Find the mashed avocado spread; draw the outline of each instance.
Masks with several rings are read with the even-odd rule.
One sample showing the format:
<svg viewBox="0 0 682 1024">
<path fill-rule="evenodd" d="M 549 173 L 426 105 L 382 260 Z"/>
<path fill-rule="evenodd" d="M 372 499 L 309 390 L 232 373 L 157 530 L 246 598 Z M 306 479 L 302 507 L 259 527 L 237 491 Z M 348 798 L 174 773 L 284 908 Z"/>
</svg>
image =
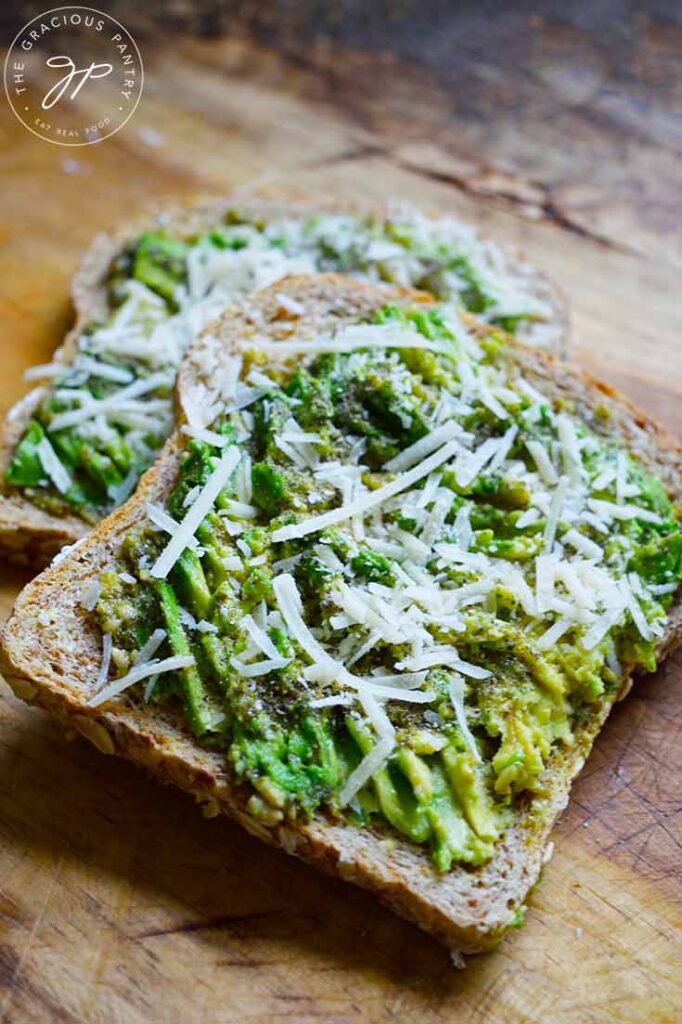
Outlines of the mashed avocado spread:
<svg viewBox="0 0 682 1024">
<path fill-rule="evenodd" d="M 224 371 L 231 396 L 207 426 L 190 427 L 179 473 L 164 505 L 147 505 L 148 522 L 125 535 L 118 558 L 86 597 L 102 625 L 104 657 L 93 708 L 125 691 L 127 700 L 180 710 L 197 742 L 221 753 L 248 797 L 248 810 L 269 826 L 324 810 L 358 824 L 381 825 L 428 849 L 437 869 L 485 863 L 516 811 L 543 797 L 550 760 L 568 749 L 633 667 L 653 670 L 668 608 L 682 574 L 679 510 L 671 505 L 661 482 L 590 423 L 587 411 L 547 397 L 523 375 L 494 330 L 478 341 L 449 309 L 407 311 L 392 307 L 379 310 L 371 323 L 346 324 L 312 342 L 254 340 L 254 347 L 230 357 Z"/>
<path fill-rule="evenodd" d="M 451 218 L 431 220 L 408 208 L 387 219 L 331 214 L 257 222 L 233 209 L 211 230 L 196 237 L 176 238 L 162 232 L 144 234 L 126 248 L 110 267 L 106 316 L 87 325 L 76 342 L 78 354 L 68 368 L 55 363 L 45 369 L 52 382 L 25 430 L 5 474 L 6 483 L 21 489 L 34 503 L 55 514 L 73 513 L 93 523 L 126 499 L 173 427 L 171 392 L 175 370 L 188 344 L 230 301 L 289 274 L 339 270 L 369 280 L 422 287 L 538 344 L 551 344 L 559 327 L 552 323 L 553 311 L 535 277 L 524 265 L 510 262 L 493 244 L 480 241 L 472 230 Z"/>
</svg>

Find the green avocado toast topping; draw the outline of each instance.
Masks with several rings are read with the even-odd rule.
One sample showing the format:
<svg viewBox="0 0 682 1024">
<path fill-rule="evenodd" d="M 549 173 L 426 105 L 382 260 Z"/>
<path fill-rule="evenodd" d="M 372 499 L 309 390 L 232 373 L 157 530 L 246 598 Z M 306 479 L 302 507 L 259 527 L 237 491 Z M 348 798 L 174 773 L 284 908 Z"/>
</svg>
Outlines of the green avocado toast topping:
<svg viewBox="0 0 682 1024">
<path fill-rule="evenodd" d="M 586 412 L 542 394 L 542 384 L 525 379 L 499 334 L 475 337 L 450 309 L 408 310 L 388 306 L 367 323 L 347 323 L 313 340 L 253 338 L 252 347 L 226 357 L 219 384 L 223 400 L 209 422 L 189 423 L 177 478 L 163 505 L 147 504 L 147 523 L 126 533 L 118 558 L 86 597 L 102 628 L 104 657 L 93 708 L 123 693 L 136 702 L 182 710 L 197 743 L 220 752 L 246 792 L 248 811 L 268 825 L 324 812 L 363 826 L 380 826 L 428 849 L 437 869 L 485 863 L 518 810 L 542 800 L 553 758 L 576 742 L 576 731 L 602 709 L 632 669 L 653 669 L 669 606 L 682 576 L 680 513 L 642 464 L 590 424 Z"/>
<path fill-rule="evenodd" d="M 348 214 L 279 217 L 263 222 L 231 209 L 211 230 L 182 239 L 160 231 L 141 234 L 112 261 L 107 286 L 108 311 L 101 321 L 91 321 L 76 340 L 77 352 L 72 362 L 40 368 L 52 381 L 23 433 L 4 476 L 6 484 L 20 489 L 33 503 L 56 515 L 73 514 L 94 523 L 127 498 L 173 428 L 172 387 L 174 373 L 186 348 L 204 326 L 236 298 L 289 274 L 325 270 L 343 271 L 368 280 L 393 282 L 423 288 L 539 344 L 552 344 L 557 333 L 552 306 L 526 265 L 508 260 L 496 247 L 479 239 L 471 229 L 451 218 L 429 219 L 410 209 L 399 209 L 393 217 L 377 218 Z"/>
</svg>

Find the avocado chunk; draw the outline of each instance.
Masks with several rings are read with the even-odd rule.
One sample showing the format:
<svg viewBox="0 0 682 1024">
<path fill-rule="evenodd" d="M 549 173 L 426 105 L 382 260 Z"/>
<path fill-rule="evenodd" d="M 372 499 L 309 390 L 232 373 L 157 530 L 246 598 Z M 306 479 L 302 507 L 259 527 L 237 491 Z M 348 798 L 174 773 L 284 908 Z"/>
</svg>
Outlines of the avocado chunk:
<svg viewBox="0 0 682 1024">
<path fill-rule="evenodd" d="M 657 585 L 674 584 L 682 579 L 682 531 L 660 537 L 656 537 L 637 551 L 630 561 L 629 568 L 651 583 Z"/>
<path fill-rule="evenodd" d="M 45 479 L 45 473 L 36 447 L 45 436 L 44 430 L 38 421 L 31 419 L 22 439 L 17 447 L 6 471 L 6 478 L 9 483 L 15 486 L 26 487 L 36 487 Z"/>
<path fill-rule="evenodd" d="M 251 473 L 253 493 L 252 497 L 253 503 L 273 518 L 278 515 L 290 504 L 290 491 L 287 486 L 284 474 L 265 462 L 258 462 L 253 465 Z"/>
<path fill-rule="evenodd" d="M 178 285 L 185 282 L 187 276 L 186 263 L 189 247 L 186 243 L 162 234 L 149 233 L 141 236 L 137 243 L 132 260 L 132 276 L 164 299 L 172 309 L 177 308 L 176 293 Z"/>
<path fill-rule="evenodd" d="M 185 709 L 190 727 L 197 737 L 211 731 L 213 720 L 209 699 L 196 664 L 178 670 Z M 160 608 L 166 628 L 169 645 L 175 655 L 191 655 L 190 645 L 181 623 L 179 606 L 171 585 L 166 580 L 158 580 L 156 586 Z"/>
<path fill-rule="evenodd" d="M 389 559 L 379 553 L 368 548 L 363 548 L 351 558 L 350 564 L 358 577 L 389 586 L 394 583 L 394 576 Z"/>
</svg>

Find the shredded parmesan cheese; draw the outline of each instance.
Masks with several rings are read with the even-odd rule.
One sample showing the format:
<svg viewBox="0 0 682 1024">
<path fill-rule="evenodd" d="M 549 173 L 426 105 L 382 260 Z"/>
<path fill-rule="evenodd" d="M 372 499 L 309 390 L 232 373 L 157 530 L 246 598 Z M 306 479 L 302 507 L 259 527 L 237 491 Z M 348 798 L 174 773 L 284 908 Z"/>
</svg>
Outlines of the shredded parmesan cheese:
<svg viewBox="0 0 682 1024">
<path fill-rule="evenodd" d="M 463 431 L 455 420 L 450 420 L 408 447 L 384 464 L 384 470 L 390 472 L 401 472 L 409 468 L 430 454 L 446 442 L 451 440 Z"/>
<path fill-rule="evenodd" d="M 587 503 L 589 508 L 598 515 L 607 519 L 619 519 L 625 521 L 635 519 L 639 519 L 643 521 L 658 524 L 662 522 L 661 517 L 657 514 L 637 506 L 629 505 L 621 505 L 602 500 L 594 499 L 589 499 Z"/>
<path fill-rule="evenodd" d="M 156 674 L 174 671 L 189 667 L 195 663 L 194 657 L 190 655 L 176 655 L 160 661 L 152 659 L 134 668 L 123 677 L 114 681 L 87 701 L 88 706 L 97 707 L 107 702 L 140 680 Z"/>
<path fill-rule="evenodd" d="M 240 458 L 239 450 L 232 445 L 222 456 L 218 464 L 174 533 L 169 543 L 149 571 L 154 578 L 165 578 L 185 548 L 191 544 L 196 530 L 211 509 L 216 499 L 227 483 Z"/>
<path fill-rule="evenodd" d="M 559 479 L 557 473 L 546 449 L 539 441 L 530 440 L 526 442 L 526 447 L 537 467 L 538 471 L 544 483 L 550 486 L 556 485 Z"/>
<path fill-rule="evenodd" d="M 449 441 L 437 451 L 405 473 L 374 491 L 363 495 L 352 503 L 311 518 L 299 523 L 282 527 L 272 533 L 272 542 L 279 542 L 308 535 L 355 516 L 362 515 L 386 501 L 390 498 L 407 489 L 451 458 L 459 446 L 456 441 Z"/>
<path fill-rule="evenodd" d="M 233 655 L 230 660 L 233 667 L 243 676 L 247 678 L 251 678 L 264 675 L 272 671 L 281 669 L 290 663 L 291 659 L 279 657 L 265 660 L 258 662 L 247 664 L 237 657 Z"/>
<path fill-rule="evenodd" d="M 394 746 L 394 741 L 390 737 L 381 740 L 372 748 L 346 780 L 338 796 L 338 806 L 341 808 L 345 807 L 379 769 L 389 756 Z"/>
<path fill-rule="evenodd" d="M 105 684 L 108 677 L 112 651 L 112 635 L 109 633 L 102 633 L 102 658 L 94 688 L 97 693 Z"/>
<path fill-rule="evenodd" d="M 450 681 L 449 692 L 452 704 L 455 711 L 457 722 L 466 744 L 476 762 L 481 762 L 481 756 L 476 745 L 475 739 L 468 726 L 464 704 L 464 682 L 461 676 L 455 673 Z"/>
<path fill-rule="evenodd" d="M 167 635 L 164 629 L 157 627 L 142 647 L 136 654 L 134 660 L 136 665 L 141 665 L 149 661 L 156 652 Z"/>
<path fill-rule="evenodd" d="M 64 494 L 68 492 L 73 482 L 66 469 L 59 459 L 47 437 L 43 437 L 36 446 L 36 450 L 38 454 L 43 469 L 60 494 Z"/>
</svg>

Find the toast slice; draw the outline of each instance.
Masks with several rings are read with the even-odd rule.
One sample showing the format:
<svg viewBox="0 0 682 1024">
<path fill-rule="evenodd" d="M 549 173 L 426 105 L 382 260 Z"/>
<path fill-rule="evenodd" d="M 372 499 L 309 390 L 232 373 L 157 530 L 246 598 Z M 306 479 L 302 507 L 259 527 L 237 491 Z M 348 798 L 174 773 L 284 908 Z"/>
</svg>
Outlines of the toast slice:
<svg viewBox="0 0 682 1024">
<path fill-rule="evenodd" d="M 161 507 L 179 479 L 179 468 L 190 438 L 181 428 L 169 440 L 155 466 L 147 472 L 134 496 L 21 592 L 2 635 L 0 669 L 18 697 L 46 708 L 66 726 L 78 730 L 103 752 L 127 757 L 195 796 L 208 814 L 225 813 L 258 837 L 324 870 L 373 891 L 380 900 L 444 942 L 455 953 L 477 953 L 491 948 L 519 916 L 520 909 L 552 848 L 548 841 L 552 825 L 567 802 L 571 782 L 580 769 L 615 700 L 626 692 L 642 660 L 619 649 L 606 691 L 592 696 L 573 720 L 573 742 L 554 742 L 531 792 L 520 794 L 489 859 L 477 865 L 454 863 L 448 871 L 436 871 L 424 846 L 407 839 L 376 815 L 362 825 L 319 807 L 308 817 L 266 819 L 254 810 L 251 787 L 238 781 L 225 756 L 193 738 L 182 710 L 175 703 L 146 703 L 137 686 L 95 708 L 91 704 L 102 659 L 102 632 L 96 612 L 91 611 L 93 582 L 120 560 L 123 538 L 146 521 L 149 502 Z M 178 383 L 181 399 L 191 419 L 216 401 L 216 386 L 236 351 L 277 342 L 308 342 L 374 316 L 381 306 L 434 309 L 433 301 L 418 293 L 362 284 L 332 274 L 288 279 L 252 298 L 246 309 L 229 311 L 202 338 L 183 364 Z M 625 446 L 639 465 L 656 474 L 670 498 L 678 502 L 682 491 L 682 453 L 671 437 L 618 394 L 571 365 L 508 341 L 499 358 L 557 408 L 573 407 L 576 419 Z M 660 660 L 681 636 L 679 603 L 674 594 L 664 619 L 660 619 L 650 649 Z M 490 330 L 466 320 L 470 338 L 487 339 Z"/>
<path fill-rule="evenodd" d="M 513 314 L 521 294 L 538 314 L 519 321 L 517 329 L 528 341 L 559 351 L 565 349 L 568 331 L 566 305 L 555 287 L 519 254 L 502 251 L 453 218 L 432 217 L 394 204 L 380 208 L 358 205 L 348 209 L 329 202 L 246 200 L 232 198 L 195 200 L 139 219 L 112 236 L 98 235 L 85 256 L 71 286 L 76 321 L 47 370 L 55 381 L 58 367 L 72 368 L 91 325 L 104 323 L 113 311 L 110 290 L 112 269 L 136 240 L 150 232 L 162 232 L 172 239 L 183 241 L 197 238 L 226 223 L 258 225 L 297 225 L 316 217 L 340 218 L 341 225 L 351 218 L 362 224 L 412 224 L 415 231 L 438 231 L 455 240 L 490 277 L 503 305 L 491 306 L 490 315 L 505 308 Z M 107 507 L 84 508 L 64 502 L 48 473 L 32 488 L 12 484 L 6 475 L 29 424 L 50 392 L 50 384 L 36 387 L 10 410 L 0 435 L 0 553 L 17 562 L 43 567 L 64 544 L 76 542 L 104 512 L 118 504 L 126 490 L 125 479 L 121 491 L 116 484 L 106 498 Z M 276 247 L 253 253 L 247 245 L 243 254 L 232 252 L 236 268 L 231 270 L 232 277 L 214 281 L 208 297 L 193 305 L 181 325 L 187 343 L 196 329 L 245 291 L 270 283 L 282 274 L 317 269 L 352 270 L 352 248 L 334 255 L 321 247 L 315 256 L 310 248 L 296 256 L 296 245 L 289 256 Z M 469 302 L 477 303 L 476 281 L 466 284 L 458 270 L 447 282 L 434 278 L 433 287 L 445 292 L 469 288 Z M 391 272 L 390 258 L 387 263 L 374 262 L 358 276 L 375 277 Z M 171 394 L 167 389 L 147 395 L 158 405 L 163 397 L 168 403 L 166 420 L 172 422 Z M 130 366 L 118 352 L 103 355 L 104 361 Z M 395 270 L 398 277 L 416 276 L 417 270 L 406 265 Z M 160 449 L 167 428 L 160 426 L 151 448 Z M 181 352 L 175 351 L 162 366 L 171 373 Z M 108 458 L 109 452 L 97 436 L 94 446 Z M 139 473 L 155 454 L 143 452 Z M 162 336 L 163 347 L 170 353 L 172 343 Z M 421 272 L 426 273 L 426 263 L 422 259 Z M 55 442 L 48 428 L 48 441 Z M 75 469 L 76 482 L 82 470 Z"/>
</svg>

